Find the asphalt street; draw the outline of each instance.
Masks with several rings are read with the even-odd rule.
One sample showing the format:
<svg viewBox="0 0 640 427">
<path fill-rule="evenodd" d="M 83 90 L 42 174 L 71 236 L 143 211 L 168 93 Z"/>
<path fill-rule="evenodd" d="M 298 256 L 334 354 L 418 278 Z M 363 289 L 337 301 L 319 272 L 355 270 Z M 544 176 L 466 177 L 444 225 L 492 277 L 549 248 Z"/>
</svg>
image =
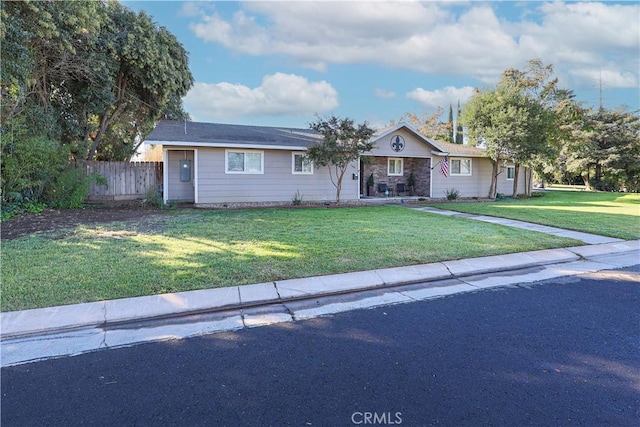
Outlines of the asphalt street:
<svg viewBox="0 0 640 427">
<path fill-rule="evenodd" d="M 480 291 L 425 301 L 342 313 L 331 316 L 174 341 L 145 344 L 3 368 L 1 372 L 1 426 L 162 426 L 166 425 L 205 426 L 258 426 L 443 425 L 628 426 L 640 424 L 640 266 L 614 271 L 604 271 L 532 284 Z"/>
</svg>

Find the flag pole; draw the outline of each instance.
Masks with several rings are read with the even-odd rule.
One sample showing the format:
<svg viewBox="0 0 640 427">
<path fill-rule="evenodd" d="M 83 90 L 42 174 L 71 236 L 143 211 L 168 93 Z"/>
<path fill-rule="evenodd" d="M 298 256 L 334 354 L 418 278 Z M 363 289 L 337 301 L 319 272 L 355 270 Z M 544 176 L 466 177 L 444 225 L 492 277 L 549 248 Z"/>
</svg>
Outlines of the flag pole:
<svg viewBox="0 0 640 427">
<path fill-rule="evenodd" d="M 436 163 L 433 167 L 430 168 L 430 170 L 432 170 L 442 163 L 442 158 L 440 161 Z M 448 157 L 450 154 L 448 151 L 447 153 L 443 153 L 444 155 L 444 157 Z"/>
</svg>

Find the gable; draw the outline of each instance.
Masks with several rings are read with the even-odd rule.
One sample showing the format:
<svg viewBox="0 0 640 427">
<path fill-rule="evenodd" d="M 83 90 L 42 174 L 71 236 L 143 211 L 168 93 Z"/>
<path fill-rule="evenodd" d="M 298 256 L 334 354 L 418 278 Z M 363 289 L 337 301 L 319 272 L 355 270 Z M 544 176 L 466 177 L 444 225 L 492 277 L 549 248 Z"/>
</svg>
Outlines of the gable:
<svg viewBox="0 0 640 427">
<path fill-rule="evenodd" d="M 372 137 L 375 147 L 368 155 L 394 157 L 421 157 L 426 158 L 431 156 L 431 151 L 438 149 L 431 144 L 425 138 L 406 127 L 405 126 L 393 128 L 385 131 L 379 132 Z"/>
<path fill-rule="evenodd" d="M 396 126 L 383 129 L 377 132 L 372 138 L 375 143 L 375 148 L 371 151 L 371 155 L 377 156 L 398 157 L 431 157 L 431 155 L 439 156 L 466 157 L 487 157 L 486 150 L 478 147 L 433 140 L 424 136 L 408 125 L 404 124 L 400 124 Z"/>
</svg>

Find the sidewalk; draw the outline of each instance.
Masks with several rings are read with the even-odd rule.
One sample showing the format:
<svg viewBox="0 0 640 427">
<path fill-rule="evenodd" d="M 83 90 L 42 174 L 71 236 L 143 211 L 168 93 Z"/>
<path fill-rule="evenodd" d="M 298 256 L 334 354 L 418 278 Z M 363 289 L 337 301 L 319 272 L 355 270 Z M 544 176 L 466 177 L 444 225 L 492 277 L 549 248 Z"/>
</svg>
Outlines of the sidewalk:
<svg viewBox="0 0 640 427">
<path fill-rule="evenodd" d="M 4 313 L 0 313 L 2 357 L 1 366 L 7 366 L 45 358 L 78 354 L 99 349 L 126 346 L 142 342 L 181 338 L 282 322 L 287 322 L 356 309 L 409 302 L 502 286 L 533 282 L 560 277 L 640 264 L 640 240 L 449 261 L 428 264 L 231 287 L 97 302 Z"/>
<path fill-rule="evenodd" d="M 582 241 L 588 244 L 596 244 L 605 243 L 620 242 L 623 240 L 614 238 L 569 230 L 504 218 L 495 217 L 465 213 L 430 207 L 413 208 L 414 209 L 430 213 L 443 215 L 460 217 L 522 229 L 540 232 L 557 236 L 562 237 L 570 238 Z"/>
<path fill-rule="evenodd" d="M 392 268 L 212 289 L 139 297 L 12 312 L 0 313 L 1 367 L 45 358 L 77 354 L 102 348 L 120 347 L 148 341 L 174 339 L 308 318 L 355 309 L 408 302 L 501 286 L 534 282 L 547 279 L 640 264 L 640 240 L 630 241 L 605 238 L 610 242 L 569 248 L 544 250 Z M 523 227 L 539 226 L 508 220 L 509 224 L 487 217 L 498 224 Z M 583 239 L 592 240 L 599 236 L 579 233 Z M 552 234 L 566 231 L 547 227 Z"/>
</svg>

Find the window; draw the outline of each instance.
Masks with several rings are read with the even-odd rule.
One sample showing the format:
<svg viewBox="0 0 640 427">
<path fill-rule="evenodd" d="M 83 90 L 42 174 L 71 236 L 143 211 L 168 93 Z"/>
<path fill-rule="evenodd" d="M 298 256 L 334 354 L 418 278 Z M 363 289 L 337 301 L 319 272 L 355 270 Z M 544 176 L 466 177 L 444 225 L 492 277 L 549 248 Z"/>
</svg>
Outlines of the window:
<svg viewBox="0 0 640 427">
<path fill-rule="evenodd" d="M 292 153 L 292 174 L 313 174 L 313 164 L 311 160 L 306 158 L 304 153 Z"/>
<path fill-rule="evenodd" d="M 263 174 L 263 151 L 242 151 L 226 150 L 226 173 Z"/>
<path fill-rule="evenodd" d="M 451 171 L 451 175 L 463 175 L 468 176 L 472 175 L 472 164 L 471 159 L 450 159 Z"/>
<path fill-rule="evenodd" d="M 389 158 L 388 161 L 388 176 L 402 176 L 403 174 L 403 159 L 397 158 Z"/>
<path fill-rule="evenodd" d="M 514 180 L 515 174 L 515 166 L 507 166 L 506 170 L 507 174 L 507 180 Z"/>
</svg>

